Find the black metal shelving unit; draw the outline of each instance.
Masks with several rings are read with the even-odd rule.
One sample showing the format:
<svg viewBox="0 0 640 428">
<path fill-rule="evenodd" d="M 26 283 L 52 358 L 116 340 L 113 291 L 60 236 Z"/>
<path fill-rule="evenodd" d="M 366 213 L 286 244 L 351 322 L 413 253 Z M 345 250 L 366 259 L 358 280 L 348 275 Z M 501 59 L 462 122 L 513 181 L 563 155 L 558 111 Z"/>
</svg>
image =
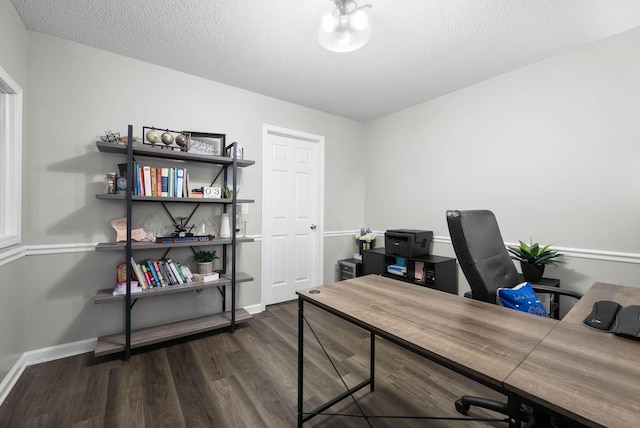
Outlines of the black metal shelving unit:
<svg viewBox="0 0 640 428">
<path fill-rule="evenodd" d="M 252 317 L 243 309 L 236 309 L 236 284 L 254 280 L 249 274 L 236 272 L 237 244 L 245 242 L 253 242 L 252 238 L 238 237 L 236 219 L 238 203 L 253 203 L 253 199 L 237 199 L 237 178 L 238 168 L 250 166 L 256 162 L 237 158 L 236 143 L 230 145 L 230 157 L 216 156 L 174 151 L 148 145 L 134 144 L 133 127 L 129 125 L 126 145 L 116 143 L 97 141 L 96 146 L 100 152 L 127 155 L 127 177 L 128 185 L 126 194 L 101 194 L 95 195 L 100 200 L 126 202 L 126 219 L 127 227 L 126 242 L 114 243 L 99 243 L 95 251 L 125 251 L 127 284 L 125 295 L 113 296 L 110 289 L 98 290 L 93 303 L 125 302 L 125 327 L 124 332 L 98 338 L 94 356 L 100 356 L 120 352 L 124 352 L 124 359 L 129 360 L 131 353 L 131 349 L 220 328 L 229 327 L 232 334 L 235 330 L 236 324 Z M 223 204 L 223 213 L 230 209 L 231 231 L 231 238 L 217 238 L 203 242 L 186 242 L 166 243 L 132 242 L 132 214 L 134 202 L 159 203 L 169 212 L 165 204 L 171 203 L 186 204 L 195 204 L 194 212 L 202 204 Z M 134 160 L 136 156 L 181 161 L 199 162 L 218 166 L 223 169 L 223 186 L 232 185 L 233 198 L 211 199 L 145 196 L 133 195 Z M 134 273 L 130 262 L 135 250 L 164 249 L 168 252 L 171 248 L 209 246 L 222 245 L 222 256 L 223 273 L 218 281 L 198 282 L 150 289 L 135 293 L 131 293 L 131 280 Z M 209 315 L 132 331 L 132 308 L 139 299 L 216 287 L 222 295 L 222 312 Z M 226 286 L 231 288 L 230 310 L 226 311 Z M 226 257 L 230 257 L 230 272 L 226 271 L 228 261 Z M 229 183 L 229 173 L 233 174 Z"/>
</svg>

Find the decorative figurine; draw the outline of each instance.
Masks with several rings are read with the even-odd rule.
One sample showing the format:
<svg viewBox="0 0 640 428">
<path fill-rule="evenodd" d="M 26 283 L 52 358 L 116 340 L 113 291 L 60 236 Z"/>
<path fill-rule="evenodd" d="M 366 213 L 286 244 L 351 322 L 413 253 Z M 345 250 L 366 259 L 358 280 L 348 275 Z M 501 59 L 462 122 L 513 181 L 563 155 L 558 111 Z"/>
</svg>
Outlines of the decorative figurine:
<svg viewBox="0 0 640 428">
<path fill-rule="evenodd" d="M 127 188 L 127 178 L 122 176 L 121 176 L 117 178 L 116 185 L 116 193 L 119 194 L 126 194 Z"/>
<path fill-rule="evenodd" d="M 172 233 L 172 237 L 191 237 L 195 235 L 191 231 L 194 229 L 195 225 L 189 226 L 186 225 L 186 221 L 189 219 L 185 217 L 177 217 L 178 223 L 174 223 L 175 229 L 176 230 Z M 187 228 L 188 227 L 188 231 Z"/>
<path fill-rule="evenodd" d="M 115 219 L 110 222 L 112 227 L 116 232 L 116 242 L 122 242 L 126 241 L 127 223 L 125 218 Z M 132 240 L 138 241 L 149 240 L 147 234 L 142 227 L 131 231 Z"/>
<path fill-rule="evenodd" d="M 106 131 L 104 136 L 100 137 L 103 142 L 111 142 L 115 143 L 119 141 L 120 139 L 120 134 L 118 133 L 114 133 L 111 131 Z"/>
<path fill-rule="evenodd" d="M 164 132 L 161 136 L 161 140 L 164 144 L 168 146 L 172 144 L 174 140 L 174 138 L 172 134 L 168 132 Z"/>
<path fill-rule="evenodd" d="M 155 144 L 160 142 L 160 136 L 158 132 L 154 130 L 151 130 L 146 133 L 146 138 L 150 143 Z"/>
<path fill-rule="evenodd" d="M 180 134 L 176 136 L 175 139 L 176 144 L 182 148 L 186 148 L 187 146 L 187 138 L 184 134 Z"/>
</svg>

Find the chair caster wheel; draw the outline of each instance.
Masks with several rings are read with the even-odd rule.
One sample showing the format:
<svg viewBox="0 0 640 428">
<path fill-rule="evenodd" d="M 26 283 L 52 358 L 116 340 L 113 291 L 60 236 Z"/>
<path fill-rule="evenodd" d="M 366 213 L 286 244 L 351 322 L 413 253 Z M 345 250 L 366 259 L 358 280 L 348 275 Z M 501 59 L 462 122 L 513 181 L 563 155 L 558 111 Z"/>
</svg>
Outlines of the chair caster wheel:
<svg viewBox="0 0 640 428">
<path fill-rule="evenodd" d="M 467 415 L 470 408 L 470 406 L 463 403 L 461 399 L 458 399 L 455 403 L 455 407 L 457 412 L 463 415 Z"/>
</svg>

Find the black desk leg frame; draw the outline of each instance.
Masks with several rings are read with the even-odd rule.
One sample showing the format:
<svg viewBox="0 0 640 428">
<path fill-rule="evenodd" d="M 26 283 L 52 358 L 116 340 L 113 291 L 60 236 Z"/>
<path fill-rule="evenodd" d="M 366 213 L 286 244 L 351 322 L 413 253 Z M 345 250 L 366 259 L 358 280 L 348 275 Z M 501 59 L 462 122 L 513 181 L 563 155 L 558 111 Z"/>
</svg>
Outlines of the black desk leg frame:
<svg viewBox="0 0 640 428">
<path fill-rule="evenodd" d="M 344 399 L 352 396 L 354 393 L 370 384 L 370 390 L 373 391 L 375 384 L 374 378 L 375 362 L 375 334 L 371 331 L 370 346 L 370 377 L 359 384 L 351 388 L 347 388 L 347 390 L 310 412 L 305 413 L 303 407 L 304 399 L 303 395 L 304 383 L 304 347 L 304 301 L 300 296 L 298 299 L 298 420 L 297 427 L 301 428 L 306 421 L 323 412 Z"/>
<path fill-rule="evenodd" d="M 512 393 L 507 393 L 508 407 L 508 415 L 509 428 L 521 428 L 521 416 L 522 412 L 521 407 L 522 406 L 521 401 L 518 396 Z"/>
</svg>

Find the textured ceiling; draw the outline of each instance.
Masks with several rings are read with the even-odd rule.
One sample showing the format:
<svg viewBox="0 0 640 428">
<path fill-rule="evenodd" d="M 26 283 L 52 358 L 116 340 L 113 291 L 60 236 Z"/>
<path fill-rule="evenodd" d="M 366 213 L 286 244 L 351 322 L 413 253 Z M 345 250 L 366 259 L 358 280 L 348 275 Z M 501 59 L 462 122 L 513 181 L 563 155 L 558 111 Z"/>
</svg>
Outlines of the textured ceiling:
<svg viewBox="0 0 640 428">
<path fill-rule="evenodd" d="M 364 48 L 351 53 L 339 54 L 324 50 L 316 40 L 321 13 L 332 10 L 333 2 L 325 0 L 12 0 L 28 29 L 91 46 L 355 120 L 366 122 L 464 87 L 640 25 L 640 0 L 369 0 L 372 39 Z"/>
</svg>

